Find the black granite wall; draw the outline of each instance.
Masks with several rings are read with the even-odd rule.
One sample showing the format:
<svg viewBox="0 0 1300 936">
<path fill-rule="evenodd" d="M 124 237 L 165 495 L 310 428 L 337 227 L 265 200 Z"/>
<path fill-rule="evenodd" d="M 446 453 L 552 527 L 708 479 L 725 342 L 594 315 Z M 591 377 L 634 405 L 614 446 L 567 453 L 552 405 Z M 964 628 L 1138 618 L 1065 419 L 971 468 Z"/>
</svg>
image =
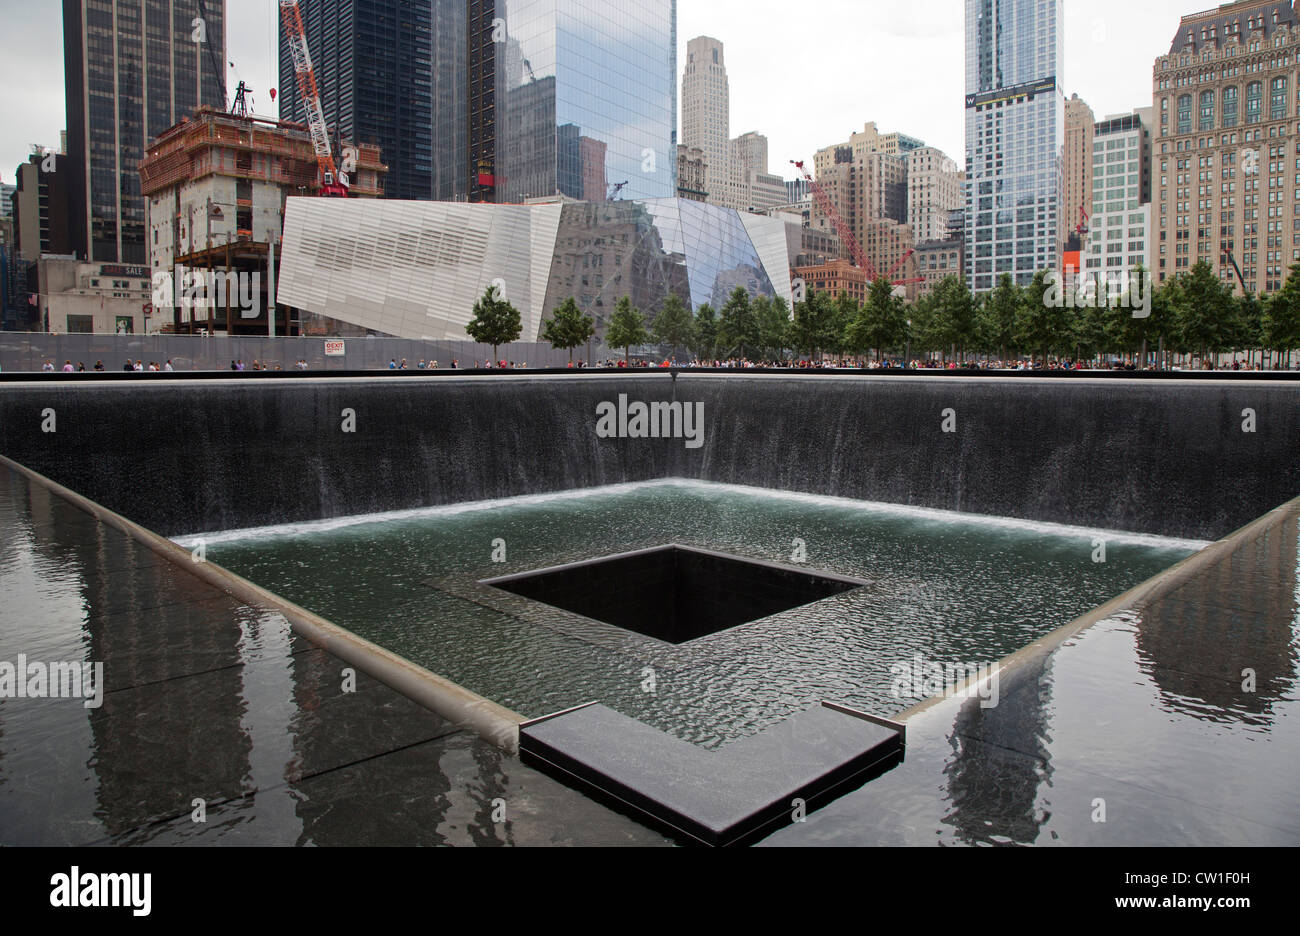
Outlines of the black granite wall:
<svg viewBox="0 0 1300 936">
<path fill-rule="evenodd" d="M 412 380 L 154 381 L 147 384 L 46 381 L 0 385 L 0 452 L 163 534 L 172 535 L 400 509 L 668 477 L 682 477 L 1031 519 L 1208 539 L 1221 537 L 1300 493 L 1300 385 L 1285 383 L 1079 381 L 762 376 L 653 373 L 609 376 L 419 378 Z M 601 439 L 596 432 L 598 403 L 617 401 L 621 393 L 633 401 L 704 402 L 705 445 L 693 451 L 680 439 Z M 1255 411 L 1255 433 L 1242 432 L 1245 409 Z M 343 432 L 344 409 L 355 410 L 355 432 Z"/>
</svg>

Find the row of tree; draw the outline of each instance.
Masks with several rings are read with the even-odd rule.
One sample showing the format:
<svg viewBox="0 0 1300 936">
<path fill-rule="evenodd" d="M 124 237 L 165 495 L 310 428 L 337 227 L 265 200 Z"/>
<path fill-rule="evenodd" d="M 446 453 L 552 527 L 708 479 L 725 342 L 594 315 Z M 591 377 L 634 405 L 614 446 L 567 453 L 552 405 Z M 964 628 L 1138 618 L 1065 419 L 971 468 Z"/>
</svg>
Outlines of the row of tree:
<svg viewBox="0 0 1300 936">
<path fill-rule="evenodd" d="M 1250 293 L 1240 297 L 1203 262 L 1183 275 L 1129 296 L 1070 296 L 1044 272 L 1023 288 L 1005 274 L 995 289 L 977 299 L 956 276 L 946 278 L 914 304 L 899 297 L 886 279 L 872 283 L 865 301 L 815 292 L 791 310 L 783 298 L 753 297 L 739 286 L 719 311 L 703 304 L 693 313 L 678 295 L 670 293 L 650 324 L 626 296 L 618 302 L 604 333 L 605 345 L 624 350 L 653 343 L 676 354 L 686 349 L 701 359 L 784 360 L 792 354 L 878 359 L 902 352 L 937 355 L 947 362 L 985 354 L 1005 361 L 1024 357 L 1087 360 L 1114 355 L 1148 360 L 1148 352 L 1212 355 L 1238 351 L 1288 353 L 1300 345 L 1300 264 L 1294 265 L 1282 290 L 1262 302 Z M 519 312 L 490 287 L 474 308 L 474 319 L 466 329 L 471 338 L 494 347 L 519 340 L 522 328 Z M 596 322 L 569 297 L 544 324 L 541 339 L 570 354 L 596 337 Z M 1149 274 L 1137 269 L 1130 280 L 1141 285 Z"/>
</svg>

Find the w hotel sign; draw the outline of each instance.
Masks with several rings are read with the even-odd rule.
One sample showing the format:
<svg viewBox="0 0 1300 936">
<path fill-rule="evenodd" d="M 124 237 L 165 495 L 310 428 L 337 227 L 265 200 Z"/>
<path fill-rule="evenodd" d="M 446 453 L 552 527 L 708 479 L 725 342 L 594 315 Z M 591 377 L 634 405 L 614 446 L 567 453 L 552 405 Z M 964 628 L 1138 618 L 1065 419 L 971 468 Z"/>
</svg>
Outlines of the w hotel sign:
<svg viewBox="0 0 1300 936">
<path fill-rule="evenodd" d="M 1053 92 L 1057 89 L 1056 76 L 1045 78 L 1005 88 L 1000 88 L 976 94 L 967 94 L 965 100 L 965 108 L 981 107 L 992 104 L 1010 102 L 1018 99 L 1033 100 L 1036 96 Z"/>
</svg>

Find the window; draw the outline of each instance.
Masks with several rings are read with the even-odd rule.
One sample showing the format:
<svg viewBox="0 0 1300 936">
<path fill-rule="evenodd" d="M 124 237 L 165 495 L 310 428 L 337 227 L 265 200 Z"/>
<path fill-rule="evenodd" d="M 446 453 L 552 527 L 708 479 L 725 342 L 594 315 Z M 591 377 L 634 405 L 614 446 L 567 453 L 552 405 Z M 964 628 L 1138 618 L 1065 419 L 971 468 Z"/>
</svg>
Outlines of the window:
<svg viewBox="0 0 1300 936">
<path fill-rule="evenodd" d="M 1215 112 L 1215 95 L 1213 90 L 1202 91 L 1200 98 L 1200 113 L 1199 130 L 1210 130 L 1214 128 Z"/>
<path fill-rule="evenodd" d="M 1263 90 L 1261 82 L 1253 82 L 1247 85 L 1246 94 L 1246 123 L 1259 123 L 1262 116 L 1262 102 Z"/>
<path fill-rule="evenodd" d="M 1177 109 L 1178 117 L 1177 131 L 1179 134 L 1192 132 L 1192 97 L 1189 93 L 1179 96 Z"/>
<path fill-rule="evenodd" d="M 1284 76 L 1272 78 L 1270 105 L 1270 120 L 1278 120 L 1285 119 L 1287 115 L 1288 79 Z"/>
</svg>

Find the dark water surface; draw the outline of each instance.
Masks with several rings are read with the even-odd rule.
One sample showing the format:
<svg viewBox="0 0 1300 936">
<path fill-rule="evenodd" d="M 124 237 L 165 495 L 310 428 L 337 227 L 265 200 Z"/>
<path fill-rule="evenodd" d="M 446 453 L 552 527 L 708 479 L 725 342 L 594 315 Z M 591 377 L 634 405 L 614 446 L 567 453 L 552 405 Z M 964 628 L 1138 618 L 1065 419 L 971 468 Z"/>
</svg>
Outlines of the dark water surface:
<svg viewBox="0 0 1300 936">
<path fill-rule="evenodd" d="M 926 664 L 973 666 L 993 663 L 1171 566 L 1206 544 L 685 481 L 671 481 L 208 536 L 207 558 L 399 654 L 529 717 L 595 700 L 693 742 L 710 747 L 756 731 L 822 699 L 888 716 L 909 708 L 923 697 L 900 687 L 897 676 L 919 658 Z M 545 608 L 477 585 L 478 580 L 675 542 L 788 565 L 804 557 L 806 568 L 863 579 L 868 585 L 811 605 L 675 646 Z"/>
</svg>

